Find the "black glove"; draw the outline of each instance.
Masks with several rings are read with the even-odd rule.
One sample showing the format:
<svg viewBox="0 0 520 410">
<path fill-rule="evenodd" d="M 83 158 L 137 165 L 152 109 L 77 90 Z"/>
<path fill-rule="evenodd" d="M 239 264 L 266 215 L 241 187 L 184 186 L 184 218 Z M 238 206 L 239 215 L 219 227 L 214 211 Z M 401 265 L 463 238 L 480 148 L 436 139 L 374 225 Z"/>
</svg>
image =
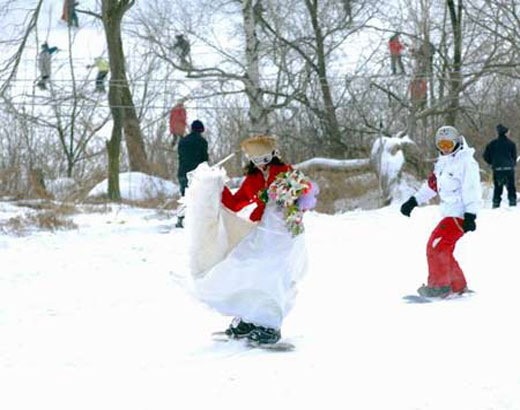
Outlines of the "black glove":
<svg viewBox="0 0 520 410">
<path fill-rule="evenodd" d="M 464 232 L 473 231 L 477 230 L 476 229 L 476 222 L 475 224 L 476 215 L 471 213 L 465 213 L 464 215 L 463 228 Z"/>
<path fill-rule="evenodd" d="M 415 197 L 411 196 L 405 203 L 403 203 L 400 209 L 400 212 L 404 215 L 409 217 L 412 211 L 418 204 Z"/>
</svg>

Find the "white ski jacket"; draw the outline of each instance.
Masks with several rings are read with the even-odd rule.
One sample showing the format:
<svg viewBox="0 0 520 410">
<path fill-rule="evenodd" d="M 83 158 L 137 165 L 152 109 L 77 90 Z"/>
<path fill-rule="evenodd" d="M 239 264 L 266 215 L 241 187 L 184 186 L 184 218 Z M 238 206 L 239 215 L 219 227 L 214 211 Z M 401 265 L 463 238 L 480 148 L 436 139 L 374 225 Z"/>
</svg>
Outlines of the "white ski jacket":
<svg viewBox="0 0 520 410">
<path fill-rule="evenodd" d="M 422 204 L 427 202 L 437 194 L 439 195 L 441 212 L 444 217 L 463 217 L 465 213 L 471 213 L 476 215 L 480 207 L 481 195 L 481 190 L 479 170 L 479 165 L 473 157 L 475 150 L 467 146 L 466 141 L 463 139 L 462 147 L 454 153 L 447 155 L 440 155 L 435 165 L 432 176 L 422 186 L 415 195 L 418 204 Z"/>
</svg>

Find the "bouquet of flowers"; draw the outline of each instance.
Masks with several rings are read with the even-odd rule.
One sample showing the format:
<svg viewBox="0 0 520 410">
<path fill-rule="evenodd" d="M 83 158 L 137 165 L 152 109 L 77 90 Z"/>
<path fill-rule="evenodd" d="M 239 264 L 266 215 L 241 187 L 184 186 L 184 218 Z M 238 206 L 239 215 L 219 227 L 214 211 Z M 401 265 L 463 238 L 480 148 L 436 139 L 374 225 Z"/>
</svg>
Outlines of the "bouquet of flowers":
<svg viewBox="0 0 520 410">
<path fill-rule="evenodd" d="M 284 210 L 284 217 L 288 230 L 295 236 L 300 234 L 304 231 L 303 220 L 303 215 L 304 211 L 311 209 L 315 206 L 316 202 L 315 196 L 319 193 L 317 186 L 310 181 L 301 171 L 295 170 L 291 170 L 284 173 L 279 174 L 267 190 L 267 195 L 269 199 L 273 201 Z"/>
</svg>

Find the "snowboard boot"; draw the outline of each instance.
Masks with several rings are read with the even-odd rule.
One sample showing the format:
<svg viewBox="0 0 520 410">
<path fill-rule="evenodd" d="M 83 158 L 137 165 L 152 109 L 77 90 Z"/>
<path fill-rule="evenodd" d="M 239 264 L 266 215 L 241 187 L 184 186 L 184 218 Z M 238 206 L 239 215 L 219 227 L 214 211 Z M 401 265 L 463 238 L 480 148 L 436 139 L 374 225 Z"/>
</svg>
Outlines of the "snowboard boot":
<svg viewBox="0 0 520 410">
<path fill-rule="evenodd" d="M 496 203 L 498 202 L 493 202 L 492 207 L 493 209 L 501 207 L 500 206 L 500 202 Z"/>
<path fill-rule="evenodd" d="M 179 216 L 177 219 L 177 221 L 175 225 L 176 228 L 184 228 L 183 221 L 184 217 L 183 216 Z"/>
<path fill-rule="evenodd" d="M 429 287 L 423 284 L 417 291 L 421 296 L 426 297 L 438 297 L 443 298 L 447 296 L 452 293 L 451 288 L 450 286 L 434 287 Z"/>
<path fill-rule="evenodd" d="M 249 333 L 248 338 L 251 341 L 260 344 L 273 344 L 279 341 L 281 337 L 281 333 L 279 329 L 270 328 L 259 326 L 257 326 Z"/>
<path fill-rule="evenodd" d="M 256 328 L 253 324 L 243 321 L 239 318 L 234 318 L 229 327 L 225 331 L 225 333 L 228 337 L 238 339 L 248 337 L 251 332 Z"/>
</svg>

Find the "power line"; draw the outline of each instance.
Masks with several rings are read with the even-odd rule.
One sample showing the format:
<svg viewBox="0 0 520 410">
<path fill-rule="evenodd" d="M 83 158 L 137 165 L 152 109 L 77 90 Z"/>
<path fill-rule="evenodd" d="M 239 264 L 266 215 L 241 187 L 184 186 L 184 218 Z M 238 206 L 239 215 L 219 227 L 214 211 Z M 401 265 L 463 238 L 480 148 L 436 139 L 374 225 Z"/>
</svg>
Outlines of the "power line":
<svg viewBox="0 0 520 410">
<path fill-rule="evenodd" d="M 137 109 L 141 108 L 158 109 L 163 110 L 166 114 L 173 107 L 170 105 L 117 105 L 111 106 L 107 104 L 77 104 L 76 106 L 83 109 L 88 108 L 101 108 L 105 109 L 116 108 L 133 108 Z M 200 110 L 221 111 L 233 109 L 239 109 L 245 111 L 249 111 L 250 107 L 245 105 L 241 106 L 204 105 L 190 106 L 189 105 L 184 107 L 188 110 Z M 10 102 L 10 105 L 15 106 L 25 106 L 48 107 L 52 105 L 59 105 L 60 108 L 71 108 L 76 105 L 71 104 L 55 103 L 50 101 L 38 103 L 38 102 L 25 103 L 19 102 Z M 352 102 L 351 104 L 342 104 L 335 107 L 337 109 L 345 109 L 350 108 L 356 103 Z M 492 115 L 480 110 L 476 110 L 466 107 L 466 109 L 472 112 L 481 114 L 482 115 Z M 372 103 L 371 106 L 377 108 L 388 105 L 384 103 L 381 102 L 377 103 Z M 285 107 L 280 109 L 281 110 L 291 111 L 298 108 L 292 107 Z"/>
<path fill-rule="evenodd" d="M 430 73 L 410 72 L 410 74 L 374 74 L 350 75 L 346 74 L 342 76 L 331 76 L 323 77 L 313 76 L 312 79 L 317 80 L 340 80 L 344 81 L 363 80 L 386 79 L 394 79 L 398 81 L 404 78 L 412 80 L 419 79 L 443 78 Z M 108 80 L 113 83 L 122 83 L 126 81 L 133 84 L 140 83 L 167 83 L 192 82 L 223 82 L 221 81 L 237 82 L 241 80 L 239 77 L 243 74 L 229 74 L 237 77 L 227 77 L 224 75 L 215 74 L 214 77 L 189 77 L 179 78 L 157 79 L 147 79 L 139 80 L 131 78 L 127 80 Z M 481 74 L 487 70 L 476 70 L 474 71 L 463 71 L 460 75 L 468 77 L 472 75 Z M 11 82 L 35 82 L 34 78 L 16 78 L 9 81 Z M 276 80 L 280 77 L 276 75 L 265 75 L 260 78 L 261 81 L 266 80 Z M 82 82 L 78 80 L 66 79 L 54 79 L 51 81 L 65 83 Z M 489 74 L 507 74 L 500 71 L 488 71 Z M 6 81 L 8 78 L 0 78 L 0 81 Z M 243 78 L 245 81 L 246 77 L 244 74 Z M 444 74 L 449 74 L 449 71 Z"/>
<path fill-rule="evenodd" d="M 143 108 L 158 109 L 169 110 L 173 107 L 170 105 L 167 106 L 163 105 L 140 105 L 136 104 L 132 105 L 118 105 L 96 104 L 83 104 L 79 103 L 75 105 L 73 104 L 65 104 L 61 102 L 56 102 L 49 101 L 45 102 L 31 102 L 27 103 L 21 102 L 10 102 L 10 105 L 15 106 L 36 106 L 49 107 L 53 105 L 57 105 L 61 108 L 62 107 L 70 108 L 74 107 L 81 108 L 124 108 L 122 109 L 131 108 L 137 108 L 135 109 Z M 251 108 L 247 106 L 236 107 L 238 106 L 229 107 L 227 106 L 197 106 L 193 107 L 189 106 L 184 106 L 188 110 L 214 110 L 216 111 L 220 110 L 239 109 L 247 111 Z M 288 106 L 287 109 L 291 110 Z"/>
<path fill-rule="evenodd" d="M 130 83 L 144 83 L 144 84 L 152 82 L 153 83 L 174 83 L 190 81 L 215 82 L 215 81 L 222 82 L 222 79 L 214 78 L 216 79 L 202 78 L 192 78 L 188 77 L 183 79 L 151 79 L 137 80 L 133 79 L 121 80 L 112 79 L 108 80 L 110 82 L 114 84 L 119 84 L 127 82 Z M 78 83 L 86 81 L 85 79 L 81 80 L 63 79 L 52 79 L 51 82 L 62 83 Z M 33 78 L 22 78 L 20 79 L 13 79 L 9 81 L 14 83 L 18 82 L 33 82 L 36 80 Z M 0 78 L 0 81 L 6 81 L 6 78 Z M 95 81 L 95 78 L 91 79 L 88 79 L 88 81 Z M 239 80 L 233 79 L 229 79 L 229 81 L 237 81 Z"/>
</svg>

